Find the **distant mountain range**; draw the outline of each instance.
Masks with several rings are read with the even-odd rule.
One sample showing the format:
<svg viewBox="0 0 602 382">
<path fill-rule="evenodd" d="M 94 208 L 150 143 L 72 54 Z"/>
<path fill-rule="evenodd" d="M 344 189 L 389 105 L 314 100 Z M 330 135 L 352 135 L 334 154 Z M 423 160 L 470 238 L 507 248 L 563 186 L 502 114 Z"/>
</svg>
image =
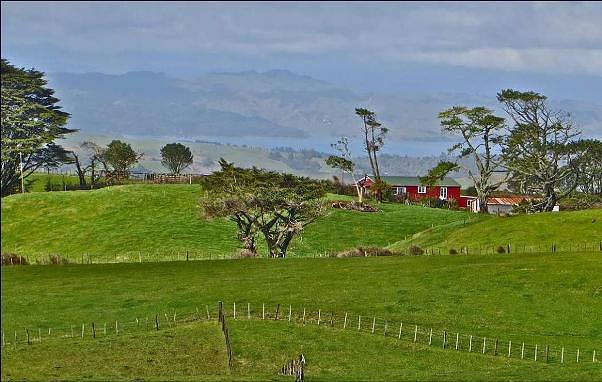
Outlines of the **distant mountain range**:
<svg viewBox="0 0 602 382">
<path fill-rule="evenodd" d="M 70 126 L 86 134 L 98 134 L 118 136 L 173 137 L 192 139 L 202 137 L 231 138 L 242 144 L 250 137 L 300 139 L 320 141 L 345 134 L 352 136 L 359 134 L 359 121 L 354 114 L 355 107 L 367 107 L 377 112 L 379 118 L 391 129 L 390 139 L 402 141 L 443 141 L 437 118 L 438 112 L 454 105 L 483 105 L 498 109 L 494 94 L 483 96 L 460 94 L 404 94 L 403 89 L 397 94 L 374 93 L 362 94 L 336 86 L 324 81 L 282 70 L 272 70 L 265 72 L 213 73 L 197 79 L 178 79 L 151 72 L 131 72 L 120 75 L 96 73 L 77 74 L 67 73 L 53 73 L 48 75 L 50 86 L 54 88 L 66 111 L 72 114 Z M 587 136 L 602 136 L 602 105 L 578 100 L 552 100 L 555 106 L 571 112 L 577 124 Z"/>
</svg>

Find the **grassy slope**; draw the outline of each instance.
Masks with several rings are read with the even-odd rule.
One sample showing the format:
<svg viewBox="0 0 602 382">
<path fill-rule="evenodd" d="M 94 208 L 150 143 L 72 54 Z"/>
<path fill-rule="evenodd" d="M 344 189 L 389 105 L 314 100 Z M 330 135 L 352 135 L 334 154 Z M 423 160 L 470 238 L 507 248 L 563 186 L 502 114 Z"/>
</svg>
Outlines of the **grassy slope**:
<svg viewBox="0 0 602 382">
<path fill-rule="evenodd" d="M 476 249 L 480 247 L 487 248 L 510 245 L 519 251 L 523 251 L 523 247 L 534 250 L 549 250 L 555 242 L 558 250 L 597 249 L 602 238 L 602 210 L 596 209 L 590 210 L 513 216 L 509 217 L 485 216 L 477 216 L 470 224 L 464 225 L 459 222 L 438 226 L 415 235 L 407 240 L 403 240 L 390 246 L 391 249 L 402 249 L 414 244 L 424 248 L 429 247 L 453 248 L 457 249 L 466 246 Z"/>
<path fill-rule="evenodd" d="M 253 314 L 258 315 L 263 301 L 272 315 L 277 303 L 292 304 L 297 314 L 303 306 L 337 312 L 339 321 L 345 311 L 355 314 L 372 315 L 452 332 L 550 345 L 554 348 L 565 346 L 573 352 L 576 347 L 589 350 L 602 348 L 600 289 L 597 276 L 602 273 L 601 254 L 557 254 L 550 255 L 442 256 L 336 259 L 292 259 L 283 261 L 255 260 L 89 265 L 15 267 L 2 269 L 2 306 L 3 328 L 7 333 L 27 327 L 54 327 L 93 321 L 100 322 L 148 317 L 174 310 L 182 314 L 207 304 L 214 308 L 216 301 L 252 302 Z M 313 326 L 304 328 L 284 323 L 230 321 L 238 375 L 263 380 L 271 378 L 284 359 L 304 350 L 310 361 L 310 374 L 321 380 L 473 380 L 565 380 L 570 379 L 593 380 L 600 372 L 600 365 L 552 365 L 446 351 L 387 338 Z M 116 371 L 94 367 L 95 361 L 89 359 L 75 375 L 65 371 L 64 376 L 108 376 L 112 379 L 137 374 L 144 376 L 172 375 L 173 379 L 185 379 L 195 375 L 223 375 L 218 366 L 209 370 L 209 363 L 194 364 L 194 359 L 220 357 L 203 346 L 220 347 L 214 335 L 193 333 L 194 329 L 174 333 L 175 341 L 157 337 L 156 350 L 152 333 L 129 343 L 119 342 L 113 346 L 82 346 L 67 338 L 53 348 L 51 339 L 18 354 L 23 357 L 16 369 L 31 376 L 48 375 L 53 358 L 47 355 L 66 353 L 61 362 L 75 362 L 80 352 L 113 363 L 123 355 L 122 367 Z M 123 365 L 135 364 L 148 358 L 155 361 L 128 374 Z M 39 362 L 39 368 L 30 371 L 26 364 Z M 165 358 L 155 359 L 158 353 L 165 354 Z M 187 348 L 185 356 L 177 350 Z M 3 358 L 12 353 L 3 351 Z"/>
<path fill-rule="evenodd" d="M 20 253 L 31 259 L 49 254 L 59 254 L 79 260 L 82 254 L 92 254 L 96 262 L 126 259 L 137 261 L 139 252 L 145 253 L 145 259 L 173 259 L 173 254 L 183 254 L 187 249 L 194 258 L 233 254 L 240 245 L 235 237 L 235 225 L 221 218 L 210 222 L 200 219 L 197 204 L 201 193 L 197 185 L 128 185 L 112 187 L 91 191 L 58 192 L 15 195 L 2 199 L 2 251 Z M 382 205 L 382 212 L 372 214 L 337 210 L 307 228 L 302 239 L 293 244 L 290 254 L 304 256 L 326 251 L 336 251 L 361 245 L 387 245 L 436 224 L 441 224 L 466 218 L 466 213 L 411 206 L 393 205 Z"/>
<path fill-rule="evenodd" d="M 540 381 L 594 380 L 600 371 L 599 366 L 589 363 L 560 365 L 490 356 L 445 350 L 439 347 L 413 343 L 407 340 L 329 328 L 323 326 L 291 324 L 286 322 L 238 321 L 230 320 L 230 332 L 233 346 L 234 364 L 233 373 L 227 369 L 224 343 L 216 323 L 198 323 L 142 333 L 106 337 L 46 340 L 31 346 L 7 347 L 3 352 L 2 378 L 37 380 L 138 380 L 185 381 L 208 380 L 269 380 L 290 381 L 292 377 L 278 377 L 277 372 L 285 362 L 303 352 L 307 358 L 306 377 L 308 381 L 382 381 L 386 380 L 405 381 L 428 380 L 454 381 L 463 380 L 521 380 Z"/>
</svg>

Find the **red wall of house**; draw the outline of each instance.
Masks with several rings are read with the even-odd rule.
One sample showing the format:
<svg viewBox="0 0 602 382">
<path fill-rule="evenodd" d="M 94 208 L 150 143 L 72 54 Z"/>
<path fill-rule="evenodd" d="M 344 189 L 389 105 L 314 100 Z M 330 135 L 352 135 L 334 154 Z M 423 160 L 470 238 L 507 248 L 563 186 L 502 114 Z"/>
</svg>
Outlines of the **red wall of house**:
<svg viewBox="0 0 602 382">
<path fill-rule="evenodd" d="M 439 198 L 440 192 L 440 186 L 427 186 L 427 190 L 426 194 L 418 193 L 418 186 L 406 186 L 406 191 L 412 200 L 418 199 L 426 197 L 433 198 Z M 447 199 L 455 199 L 460 203 L 460 186 L 447 186 Z"/>
</svg>

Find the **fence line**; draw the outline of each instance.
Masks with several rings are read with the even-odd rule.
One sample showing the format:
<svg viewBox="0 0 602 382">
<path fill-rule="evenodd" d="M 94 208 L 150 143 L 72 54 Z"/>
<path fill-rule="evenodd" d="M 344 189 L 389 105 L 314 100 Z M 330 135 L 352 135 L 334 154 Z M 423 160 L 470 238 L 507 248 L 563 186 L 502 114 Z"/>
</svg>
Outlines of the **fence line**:
<svg viewBox="0 0 602 382">
<path fill-rule="evenodd" d="M 127 263 L 186 261 L 229 260 L 239 259 L 237 254 L 215 254 L 204 252 L 198 252 L 186 249 L 163 252 L 148 252 L 142 251 L 108 255 L 102 255 L 91 253 L 86 253 L 79 255 L 73 255 L 47 254 L 47 257 L 43 258 L 41 263 L 50 262 L 53 256 L 59 256 L 72 264 Z M 602 241 L 595 242 L 567 243 L 560 243 L 533 245 L 507 244 L 496 246 L 439 246 L 422 248 L 422 256 L 439 255 L 492 255 L 515 254 L 547 253 L 602 252 Z M 307 256 L 291 254 L 284 258 L 334 258 L 337 252 L 329 251 L 319 251 Z M 19 265 L 23 260 L 30 261 L 25 257 L 15 254 L 15 259 L 11 258 L 6 260 L 7 264 L 3 260 L 3 265 Z M 398 256 L 413 256 L 412 249 L 408 248 L 403 250 Z M 267 258 L 258 256 L 257 259 L 263 259 Z"/>
<path fill-rule="evenodd" d="M 133 320 L 126 321 L 104 322 L 100 326 L 94 321 L 81 324 L 81 338 L 95 338 L 126 333 L 157 331 L 165 327 L 171 328 L 181 324 L 216 321 L 221 324 L 226 341 L 229 367 L 233 365 L 232 349 L 226 317 L 231 317 L 235 320 L 258 321 L 280 321 L 301 325 L 313 325 L 334 328 L 340 330 L 382 336 L 424 345 L 440 347 L 449 351 L 458 351 L 550 363 L 570 363 L 599 362 L 597 350 L 585 350 L 581 347 L 571 350 L 564 346 L 545 344 L 530 344 L 523 341 L 514 341 L 449 331 L 445 329 L 436 329 L 431 326 L 398 320 L 385 319 L 374 315 L 363 315 L 370 318 L 368 323 L 362 322 L 362 315 L 346 312 L 337 312 L 333 310 L 309 309 L 305 306 L 296 308 L 290 304 L 287 314 L 280 315 L 279 304 L 271 304 L 232 303 L 232 310 L 228 314 L 228 309 L 220 302 L 215 316 L 211 315 L 209 306 L 205 304 L 206 314 L 202 314 L 198 307 L 191 313 L 162 313 L 166 320 L 161 320 L 161 314 L 156 314 L 150 321 L 148 317 L 137 317 Z M 49 340 L 75 338 L 80 337 L 80 333 L 75 334 L 74 325 L 61 327 L 26 329 L 14 330 L 14 341 L 12 337 L 13 331 L 2 330 L 2 348 L 19 344 L 35 345 Z M 247 307 L 247 314 L 234 314 L 237 305 Z"/>
</svg>

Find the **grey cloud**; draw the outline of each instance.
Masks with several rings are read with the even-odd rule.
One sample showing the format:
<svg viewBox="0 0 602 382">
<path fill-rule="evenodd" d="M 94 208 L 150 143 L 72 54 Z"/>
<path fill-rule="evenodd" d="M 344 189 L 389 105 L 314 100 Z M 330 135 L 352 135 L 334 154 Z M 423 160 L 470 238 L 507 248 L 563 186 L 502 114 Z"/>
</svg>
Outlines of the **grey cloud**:
<svg viewBox="0 0 602 382">
<path fill-rule="evenodd" d="M 2 3 L 2 45 L 13 47 L 46 44 L 75 52 L 92 53 L 101 51 L 108 56 L 134 52 L 219 54 L 240 57 L 266 57 L 278 55 L 307 56 L 333 55 L 345 60 L 379 62 L 421 62 L 495 69 L 588 74 L 602 76 L 602 6 L 595 3 L 486 3 L 419 3 L 415 4 L 395 3 L 308 4 L 248 3 L 164 3 L 112 3 Z"/>
</svg>

